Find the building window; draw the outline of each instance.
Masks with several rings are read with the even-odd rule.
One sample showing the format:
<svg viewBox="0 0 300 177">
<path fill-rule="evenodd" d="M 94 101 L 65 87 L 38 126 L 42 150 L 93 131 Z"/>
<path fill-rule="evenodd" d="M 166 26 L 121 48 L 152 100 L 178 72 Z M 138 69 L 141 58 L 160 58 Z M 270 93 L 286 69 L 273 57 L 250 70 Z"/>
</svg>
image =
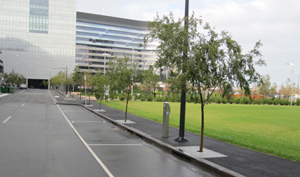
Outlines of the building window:
<svg viewBox="0 0 300 177">
<path fill-rule="evenodd" d="M 49 0 L 30 0 L 29 25 L 29 32 L 38 33 L 48 33 L 48 29 L 49 13 Z"/>
</svg>

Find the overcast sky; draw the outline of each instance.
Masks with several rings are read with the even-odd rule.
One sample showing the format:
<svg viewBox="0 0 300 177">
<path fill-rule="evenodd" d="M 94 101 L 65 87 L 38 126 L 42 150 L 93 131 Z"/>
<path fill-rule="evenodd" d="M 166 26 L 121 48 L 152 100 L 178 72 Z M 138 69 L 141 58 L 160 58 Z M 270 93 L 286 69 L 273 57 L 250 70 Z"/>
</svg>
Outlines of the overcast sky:
<svg viewBox="0 0 300 177">
<path fill-rule="evenodd" d="M 271 83 L 276 82 L 278 86 L 285 82 L 288 78 L 292 78 L 292 66 L 285 64 L 288 62 L 295 64 L 295 77 L 294 81 L 297 86 L 298 82 L 298 75 L 300 76 L 300 0 L 206 0 L 190 0 L 190 14 L 194 11 L 199 18 L 201 15 L 203 20 L 210 23 L 210 25 L 215 27 L 217 31 L 225 30 L 231 33 L 233 37 L 243 48 L 244 53 L 248 52 L 259 39 L 263 45 L 261 49 L 263 57 L 268 66 L 256 68 L 263 75 L 269 74 L 271 78 Z M 151 21 L 155 17 L 157 12 L 160 16 L 167 15 L 171 12 L 177 17 L 184 17 L 185 0 L 109 0 L 77 0 L 77 11 L 125 18 L 138 20 Z"/>
</svg>

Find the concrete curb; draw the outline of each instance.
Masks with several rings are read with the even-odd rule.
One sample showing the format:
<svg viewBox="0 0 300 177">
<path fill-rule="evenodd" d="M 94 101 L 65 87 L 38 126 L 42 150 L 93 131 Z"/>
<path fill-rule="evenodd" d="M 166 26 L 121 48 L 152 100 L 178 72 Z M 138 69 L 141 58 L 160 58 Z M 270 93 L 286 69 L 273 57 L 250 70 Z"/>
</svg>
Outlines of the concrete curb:
<svg viewBox="0 0 300 177">
<path fill-rule="evenodd" d="M 156 139 L 150 135 L 135 128 L 131 127 L 129 127 L 108 117 L 89 108 L 83 105 L 79 104 L 66 104 L 62 103 L 64 105 L 76 105 L 80 106 L 93 113 L 97 115 L 118 126 L 123 128 L 132 133 L 149 142 L 153 143 L 158 146 L 168 151 L 173 154 L 174 154 L 191 162 L 192 163 L 199 165 L 219 175 L 226 177 L 245 177 L 245 176 L 235 172 L 231 170 L 216 164 L 202 158 L 197 158 L 192 156 L 192 155 L 164 142 L 157 139 Z"/>
</svg>

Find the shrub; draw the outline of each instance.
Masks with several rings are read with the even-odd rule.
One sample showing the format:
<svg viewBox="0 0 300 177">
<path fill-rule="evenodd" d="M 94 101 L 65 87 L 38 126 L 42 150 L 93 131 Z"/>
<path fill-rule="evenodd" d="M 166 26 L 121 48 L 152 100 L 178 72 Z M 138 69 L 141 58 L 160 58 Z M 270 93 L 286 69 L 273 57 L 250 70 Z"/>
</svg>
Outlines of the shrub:
<svg viewBox="0 0 300 177">
<path fill-rule="evenodd" d="M 276 98 L 272 101 L 273 103 L 273 105 L 278 105 L 279 104 L 279 100 Z"/>
<path fill-rule="evenodd" d="M 160 102 L 162 102 L 162 97 L 156 96 L 155 101 Z"/>
<path fill-rule="evenodd" d="M 125 96 L 123 94 L 119 94 L 119 99 L 120 101 L 124 101 L 125 100 Z"/>
<path fill-rule="evenodd" d="M 112 101 L 115 97 L 114 93 L 110 93 L 109 96 L 109 97 Z"/>
<path fill-rule="evenodd" d="M 231 104 L 235 103 L 235 98 L 231 98 L 227 101 Z"/>
<path fill-rule="evenodd" d="M 222 98 L 219 96 L 218 95 L 215 99 L 216 104 L 217 103 L 221 103 L 222 102 Z"/>
<path fill-rule="evenodd" d="M 261 105 L 259 104 L 261 104 L 261 100 L 259 98 L 254 100 L 253 99 L 253 104 Z"/>
<path fill-rule="evenodd" d="M 297 99 L 296 103 L 299 107 L 300 103 L 300 99 Z"/>
<path fill-rule="evenodd" d="M 147 101 L 153 101 L 154 99 L 154 95 L 153 94 L 149 94 L 147 97 Z"/>
<path fill-rule="evenodd" d="M 268 104 L 269 103 L 269 99 L 265 98 L 262 99 L 262 104 Z"/>
<path fill-rule="evenodd" d="M 242 104 L 250 104 L 252 102 L 248 99 L 250 98 L 244 97 L 243 98 L 242 97 L 240 101 L 241 103 Z"/>
<path fill-rule="evenodd" d="M 227 104 L 228 100 L 225 98 L 223 98 L 222 101 L 223 104 Z"/>
<path fill-rule="evenodd" d="M 236 98 L 235 101 L 236 104 L 240 104 L 241 98 Z"/>
<path fill-rule="evenodd" d="M 162 98 L 163 103 L 164 102 L 168 102 L 169 101 L 169 97 L 167 96 L 163 97 Z"/>
<path fill-rule="evenodd" d="M 192 102 L 196 103 L 200 103 L 201 102 L 200 97 L 201 96 L 195 95 L 194 97 L 194 101 Z"/>
<path fill-rule="evenodd" d="M 209 101 L 210 103 L 215 102 L 215 96 L 211 96 L 209 99 Z"/>
<path fill-rule="evenodd" d="M 280 105 L 285 105 L 285 103 L 284 99 L 280 99 L 279 102 Z"/>
<path fill-rule="evenodd" d="M 191 103 L 191 99 L 192 100 L 190 96 L 189 95 L 186 99 L 186 102 Z"/>
<path fill-rule="evenodd" d="M 177 102 L 181 102 L 181 96 L 176 96 L 176 100 Z"/>
<path fill-rule="evenodd" d="M 141 101 L 145 101 L 146 100 L 146 96 L 143 94 L 141 94 L 140 97 Z"/>
<path fill-rule="evenodd" d="M 289 99 L 285 99 L 284 103 L 285 105 L 289 105 L 290 103 Z"/>
<path fill-rule="evenodd" d="M 269 105 L 272 105 L 273 104 L 273 100 L 269 99 L 268 102 Z"/>
</svg>

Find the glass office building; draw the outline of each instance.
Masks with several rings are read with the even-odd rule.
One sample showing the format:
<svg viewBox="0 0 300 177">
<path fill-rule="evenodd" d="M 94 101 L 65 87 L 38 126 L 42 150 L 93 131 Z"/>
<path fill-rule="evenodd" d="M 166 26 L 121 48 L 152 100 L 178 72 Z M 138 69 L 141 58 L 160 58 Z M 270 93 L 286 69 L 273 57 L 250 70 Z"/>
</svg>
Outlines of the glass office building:
<svg viewBox="0 0 300 177">
<path fill-rule="evenodd" d="M 125 19 L 100 15 L 77 12 L 76 33 L 76 65 L 82 70 L 90 69 L 94 71 L 101 70 L 104 74 L 108 68 L 108 61 L 116 56 L 120 58 L 124 57 L 125 54 L 139 63 L 139 69 L 147 69 L 151 63 L 153 65 L 156 59 L 155 51 L 157 44 L 154 42 L 146 46 L 147 47 L 142 46 L 144 37 L 148 31 L 147 26 L 148 22 Z"/>
<path fill-rule="evenodd" d="M 0 49 L 2 52 L 1 58 L 5 64 L 4 72 L 9 72 L 14 71 L 24 75 L 29 83 L 28 86 L 35 85 L 43 80 L 48 80 L 52 74 L 53 77 L 60 70 L 64 71 L 66 69 L 51 69 L 54 68 L 68 68 L 68 72 L 71 73 L 75 65 L 76 25 L 76 0 L 0 0 Z"/>
</svg>

